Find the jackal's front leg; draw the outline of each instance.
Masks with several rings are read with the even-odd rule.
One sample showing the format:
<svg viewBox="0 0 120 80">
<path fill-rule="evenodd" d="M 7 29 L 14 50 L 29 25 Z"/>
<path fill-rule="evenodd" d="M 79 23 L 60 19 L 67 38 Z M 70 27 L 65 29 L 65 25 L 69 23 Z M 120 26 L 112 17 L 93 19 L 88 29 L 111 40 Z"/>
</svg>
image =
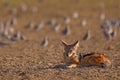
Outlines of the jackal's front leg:
<svg viewBox="0 0 120 80">
<path fill-rule="evenodd" d="M 75 64 L 71 64 L 66 67 L 68 68 L 75 68 L 79 65 Z"/>
</svg>

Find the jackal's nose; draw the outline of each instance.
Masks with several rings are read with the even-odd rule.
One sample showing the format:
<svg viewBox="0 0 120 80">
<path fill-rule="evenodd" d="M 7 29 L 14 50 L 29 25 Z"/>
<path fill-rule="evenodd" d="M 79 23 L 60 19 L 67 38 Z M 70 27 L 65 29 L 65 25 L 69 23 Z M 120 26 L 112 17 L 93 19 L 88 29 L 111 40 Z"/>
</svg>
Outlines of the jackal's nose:
<svg viewBox="0 0 120 80">
<path fill-rule="evenodd" d="M 110 64 L 106 62 L 102 62 L 101 65 L 102 68 L 108 68 L 106 67 L 110 66 Z"/>
<path fill-rule="evenodd" d="M 68 57 L 68 54 L 65 55 Z"/>
</svg>

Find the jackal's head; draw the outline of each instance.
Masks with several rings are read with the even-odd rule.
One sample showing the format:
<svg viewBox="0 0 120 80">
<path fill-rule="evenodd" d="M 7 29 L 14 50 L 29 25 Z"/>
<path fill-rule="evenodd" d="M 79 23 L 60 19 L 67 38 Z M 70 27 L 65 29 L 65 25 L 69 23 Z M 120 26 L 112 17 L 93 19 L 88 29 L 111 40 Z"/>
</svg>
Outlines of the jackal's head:
<svg viewBox="0 0 120 80">
<path fill-rule="evenodd" d="M 97 56 L 99 61 L 102 62 L 100 64 L 102 65 L 100 66 L 104 68 L 110 66 L 111 65 L 111 61 L 103 54 L 99 54 L 99 56 Z"/>
<path fill-rule="evenodd" d="M 79 41 L 76 41 L 76 42 L 72 44 L 68 44 L 68 43 L 62 40 L 62 44 L 64 45 L 64 57 L 72 57 L 76 56 L 78 47 L 79 47 Z"/>
</svg>

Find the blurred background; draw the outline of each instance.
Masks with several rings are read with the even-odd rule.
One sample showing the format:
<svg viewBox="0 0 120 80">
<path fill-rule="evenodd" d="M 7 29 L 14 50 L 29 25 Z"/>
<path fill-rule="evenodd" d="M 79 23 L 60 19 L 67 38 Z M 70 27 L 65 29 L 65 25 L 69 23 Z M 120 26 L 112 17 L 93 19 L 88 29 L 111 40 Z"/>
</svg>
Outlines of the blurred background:
<svg viewBox="0 0 120 80">
<path fill-rule="evenodd" d="M 70 41 L 77 40 L 81 40 L 81 42 L 87 40 L 88 43 L 90 40 L 90 43 L 96 41 L 101 43 L 105 41 L 107 42 L 109 41 L 116 40 L 116 36 L 118 41 L 119 38 L 118 33 L 119 35 L 120 19 L 120 15 L 119 17 L 120 11 L 120 4 L 119 6 L 120 1 L 118 0 L 99 0 L 101 1 L 93 0 L 89 1 L 85 0 L 22 0 L 0 0 L 0 26 L 1 40 L 6 40 L 8 43 L 12 41 L 27 40 L 31 40 L 39 42 L 41 46 L 45 44 L 47 46 L 50 40 L 53 44 L 55 40 L 59 40 L 57 42 L 61 40 L 62 39 L 66 39 Z"/>
<path fill-rule="evenodd" d="M 119 51 L 120 53 L 120 0 L 0 0 L 0 75 L 1 79 L 5 80 L 14 79 L 26 80 L 35 79 L 41 80 L 45 79 L 54 80 L 77 80 L 81 79 L 86 80 L 90 79 L 97 80 L 95 79 L 106 80 L 119 80 L 120 56 Z M 70 44 L 75 42 L 76 40 L 80 40 L 80 46 L 78 50 L 79 53 L 84 52 L 94 52 L 92 51 L 103 53 L 113 62 L 111 69 L 96 69 L 92 68 L 84 69 L 54 69 L 48 68 L 63 63 L 63 47 L 60 40 L 64 40 Z M 91 73 L 88 76 L 88 72 Z"/>
</svg>

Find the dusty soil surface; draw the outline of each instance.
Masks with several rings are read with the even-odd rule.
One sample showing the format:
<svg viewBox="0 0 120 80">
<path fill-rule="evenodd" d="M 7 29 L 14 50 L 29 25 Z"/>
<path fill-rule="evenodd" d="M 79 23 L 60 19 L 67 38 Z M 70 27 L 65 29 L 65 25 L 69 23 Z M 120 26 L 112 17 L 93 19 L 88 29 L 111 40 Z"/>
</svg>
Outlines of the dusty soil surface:
<svg viewBox="0 0 120 80">
<path fill-rule="evenodd" d="M 4 45 L 4 46 L 0 44 L 0 80 L 120 80 L 120 27 L 114 27 L 117 31 L 117 36 L 112 40 L 107 40 L 103 34 L 103 30 L 99 26 L 108 19 L 115 20 L 113 21 L 118 20 L 119 17 L 120 19 L 120 4 L 119 6 L 120 1 L 118 0 L 104 0 L 100 1 L 96 0 L 91 1 L 85 0 L 30 0 L 24 0 L 24 2 L 21 2 L 21 0 L 11 0 L 11 2 L 10 3 L 6 3 L 2 2 L 0 4 L 0 20 L 1 22 L 5 22 L 10 19 L 15 17 L 17 20 L 17 24 L 11 27 L 15 29 L 15 32 L 11 33 L 13 34 L 19 30 L 22 34 L 26 36 L 26 40 L 22 40 L 12 41 L 1 36 L 0 37 L 0 42 L 4 42 L 8 45 Z M 63 63 L 64 65 L 63 58 L 63 47 L 61 43 L 62 39 L 67 41 L 68 43 L 72 43 L 79 39 L 80 42 L 80 46 L 78 52 L 94 52 L 92 51 L 103 53 L 111 60 L 112 64 L 112 66 L 108 68 L 93 67 L 84 67 L 68 69 L 62 67 Z M 29 21 L 33 21 L 35 25 L 42 21 L 43 23 L 44 21 L 44 27 L 41 29 L 37 31 L 33 29 L 26 28 L 26 24 L 27 25 Z M 48 21 L 52 19 L 52 18 L 56 18 L 57 23 L 61 24 L 60 30 L 56 33 L 53 29 L 54 26 L 46 24 Z M 62 30 L 68 25 L 70 26 L 71 34 L 66 36 L 62 34 Z M 91 38 L 88 40 L 83 40 L 83 37 L 87 30 L 91 30 Z M 42 47 L 40 44 L 41 42 L 46 35 L 49 43 L 46 47 Z M 27 10 L 23 12 L 19 11 L 19 7 L 21 3 L 23 3 L 27 6 Z M 87 22 L 86 26 L 81 26 L 79 21 L 85 18 Z M 65 24 L 64 19 L 65 16 L 70 17 L 71 21 L 69 24 Z M 100 20 L 99 16 L 102 12 L 106 14 L 106 16 L 105 20 Z M 75 11 L 79 13 L 79 17 L 76 19 L 73 18 L 72 15 Z M 16 11 L 13 15 L 8 12 L 12 9 L 16 9 Z M 33 12 L 31 11 L 33 7 L 37 7 L 39 11 Z"/>
</svg>

